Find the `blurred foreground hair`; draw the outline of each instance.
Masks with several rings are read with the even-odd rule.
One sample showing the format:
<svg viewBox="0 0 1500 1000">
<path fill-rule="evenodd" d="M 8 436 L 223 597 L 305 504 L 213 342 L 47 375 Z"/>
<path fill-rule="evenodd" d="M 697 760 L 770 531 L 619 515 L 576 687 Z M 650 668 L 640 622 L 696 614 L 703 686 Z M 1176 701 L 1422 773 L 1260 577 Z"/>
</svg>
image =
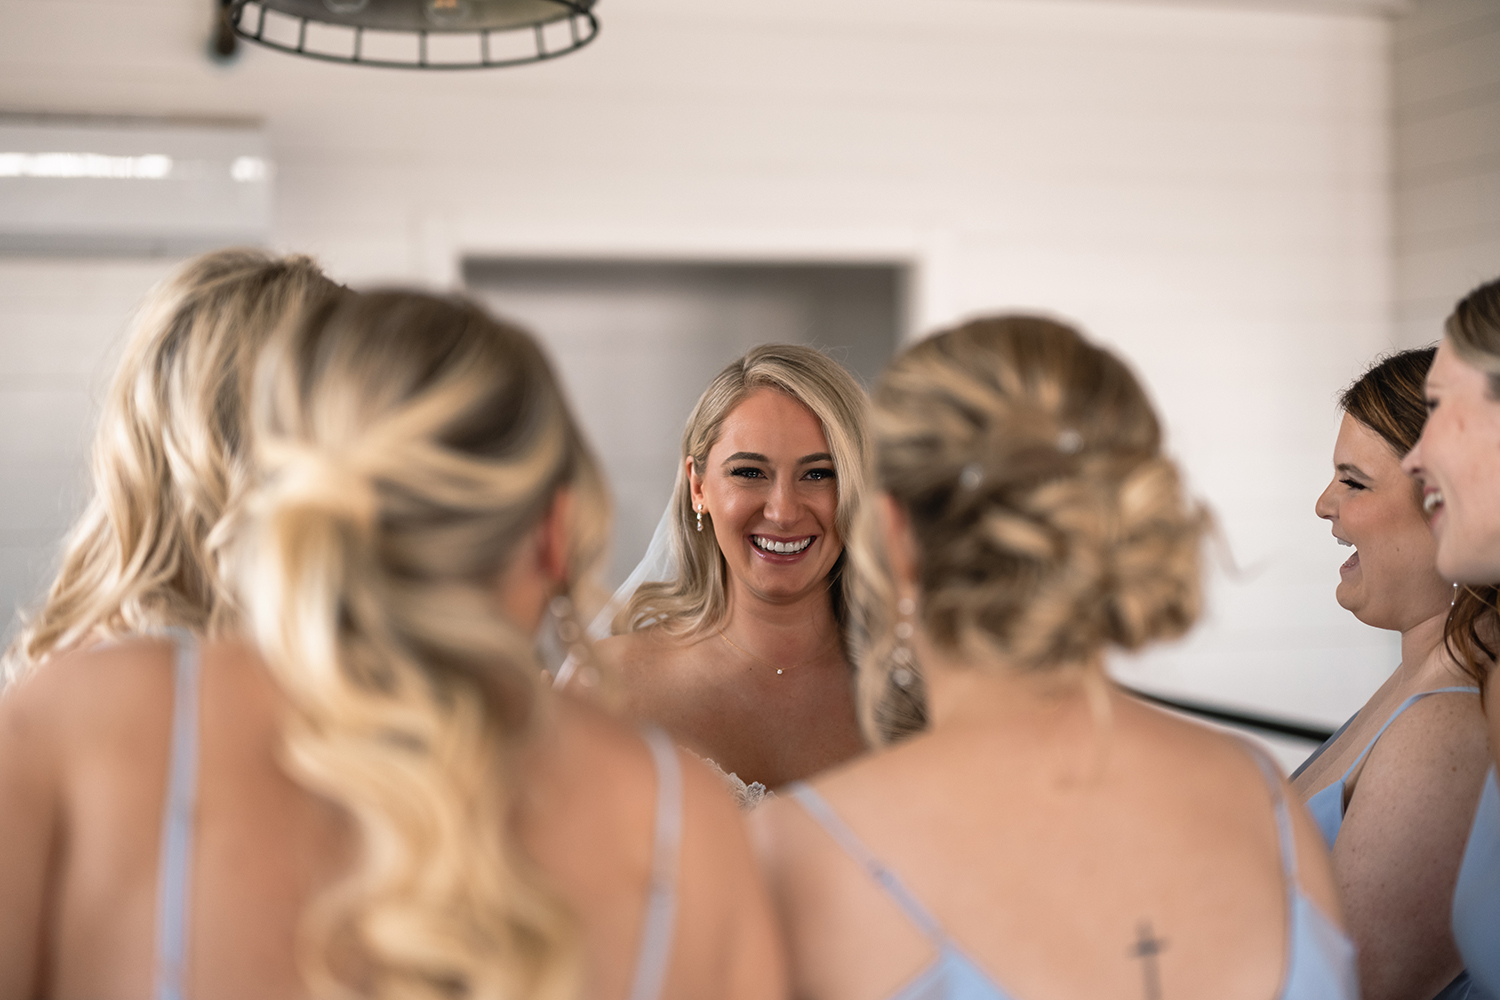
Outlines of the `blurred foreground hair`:
<svg viewBox="0 0 1500 1000">
<path fill-rule="evenodd" d="M 235 616 L 218 560 L 222 537 L 216 529 L 249 480 L 245 450 L 246 401 L 256 358 L 268 336 L 284 317 L 339 291 L 306 257 L 277 258 L 255 250 L 230 248 L 193 259 L 155 288 L 140 310 L 101 414 L 92 454 L 92 495 L 65 542 L 60 570 L 39 611 L 27 621 L 6 656 L 8 672 L 14 674 L 55 653 L 97 640 L 176 627 L 213 635 L 232 627 Z"/>
<path fill-rule="evenodd" d="M 1210 521 L 1204 509 L 1185 498 L 1176 466 L 1162 454 L 1159 422 L 1142 388 L 1121 360 L 1061 323 L 1027 315 L 976 320 L 922 341 L 894 360 L 874 392 L 873 431 L 878 489 L 890 494 L 908 516 L 918 551 L 919 614 L 930 639 L 941 647 L 1033 671 L 1090 663 L 1107 644 L 1134 651 L 1154 640 L 1180 636 L 1195 622 L 1200 610 L 1200 541 Z M 894 684 L 896 598 L 873 504 L 861 512 L 852 550 L 857 608 L 870 631 L 860 657 L 859 703 L 867 737 L 883 743 L 923 725 L 919 676 Z"/>
<path fill-rule="evenodd" d="M 573 921 L 513 844 L 508 824 L 517 755 L 544 711 L 530 636 L 499 610 L 498 581 L 564 489 L 571 491 L 569 580 L 582 578 L 602 552 L 608 507 L 601 480 L 546 360 L 532 338 L 467 304 L 410 293 L 386 292 L 357 296 L 316 309 L 267 347 L 256 385 L 253 431 L 258 482 L 244 506 L 231 554 L 248 628 L 293 707 L 285 730 L 284 763 L 296 781 L 345 810 L 357 830 L 361 853 L 351 874 L 311 906 L 300 935 L 301 963 L 313 994 L 444 1000 L 512 1000 L 576 996 L 580 952 Z M 356 954 L 356 977 L 335 957 Z"/>
</svg>

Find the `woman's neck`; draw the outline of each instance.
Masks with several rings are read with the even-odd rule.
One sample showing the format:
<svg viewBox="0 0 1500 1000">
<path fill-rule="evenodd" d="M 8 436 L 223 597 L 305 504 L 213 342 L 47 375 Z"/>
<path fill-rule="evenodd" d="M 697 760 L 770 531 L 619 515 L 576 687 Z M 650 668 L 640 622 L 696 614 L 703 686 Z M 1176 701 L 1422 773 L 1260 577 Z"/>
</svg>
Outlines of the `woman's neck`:
<svg viewBox="0 0 1500 1000">
<path fill-rule="evenodd" d="M 1090 712 L 1106 710 L 1108 683 L 1100 663 L 1092 661 L 1053 666 L 1041 671 L 1023 670 L 992 655 L 939 650 L 918 634 L 912 644 L 922 667 L 929 712 L 934 729 L 976 720 L 985 724 L 1043 712 L 1052 714 L 1067 705 Z"/>
<path fill-rule="evenodd" d="M 748 593 L 731 583 L 728 613 L 719 629 L 734 643 L 758 656 L 794 660 L 805 659 L 838 646 L 839 631 L 828 592 L 820 589 L 789 602 L 772 602 Z"/>
<path fill-rule="evenodd" d="M 1401 632 L 1401 661 L 1396 672 L 1398 683 L 1401 687 L 1425 688 L 1440 680 L 1447 680 L 1458 677 L 1457 666 L 1447 652 L 1443 642 L 1444 627 L 1447 616 L 1447 608 L 1440 613 L 1432 616 Z"/>
</svg>

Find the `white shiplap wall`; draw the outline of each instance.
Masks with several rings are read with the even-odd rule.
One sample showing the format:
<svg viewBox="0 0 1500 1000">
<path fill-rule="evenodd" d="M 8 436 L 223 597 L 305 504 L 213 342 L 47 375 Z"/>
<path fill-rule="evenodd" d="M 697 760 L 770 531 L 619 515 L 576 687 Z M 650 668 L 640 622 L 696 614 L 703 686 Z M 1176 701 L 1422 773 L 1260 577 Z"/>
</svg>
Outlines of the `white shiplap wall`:
<svg viewBox="0 0 1500 1000">
<path fill-rule="evenodd" d="M 1332 601 L 1339 552 L 1310 509 L 1326 478 L 1334 430 L 1333 392 L 1390 342 L 1389 24 L 1363 7 L 1012 0 L 765 0 L 737 5 L 690 0 L 610 0 L 599 7 L 605 30 L 593 48 L 549 65 L 482 74 L 417 74 L 336 67 L 253 49 L 234 67 L 213 67 L 201 55 L 212 5 L 181 0 L 8 0 L 0 6 L 0 110 L 261 119 L 278 166 L 274 238 L 281 248 L 318 253 L 338 279 L 454 282 L 463 253 L 882 260 L 912 264 L 914 329 L 1000 308 L 1046 309 L 1074 318 L 1130 355 L 1153 388 L 1194 486 L 1215 506 L 1238 568 L 1216 576 L 1209 619 L 1187 644 L 1151 653 L 1130 675 L 1158 686 L 1338 722 L 1395 662 L 1392 641 L 1357 624 Z M 80 298 L 76 322 L 107 338 L 120 323 Z M 24 301 L 0 295 L 0 330 Z M 649 386 L 620 386 L 620 413 Z M 0 465 L 10 477 L 17 455 L 5 450 Z M 69 361 L 88 368 L 89 346 Z"/>
<path fill-rule="evenodd" d="M 1403 347 L 1431 343 L 1442 336 L 1441 324 L 1457 299 L 1477 284 L 1500 277 L 1500 4 L 1492 0 L 1423 0 L 1395 22 L 1394 41 L 1397 333 Z"/>
</svg>

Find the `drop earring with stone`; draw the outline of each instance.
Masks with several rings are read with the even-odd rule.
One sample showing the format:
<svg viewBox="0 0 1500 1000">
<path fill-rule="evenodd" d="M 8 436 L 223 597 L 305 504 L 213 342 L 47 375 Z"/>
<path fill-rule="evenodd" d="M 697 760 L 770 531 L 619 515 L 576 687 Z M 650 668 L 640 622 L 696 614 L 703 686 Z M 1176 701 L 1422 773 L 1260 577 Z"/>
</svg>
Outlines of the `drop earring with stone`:
<svg viewBox="0 0 1500 1000">
<path fill-rule="evenodd" d="M 891 656 L 894 665 L 891 674 L 891 682 L 900 688 L 907 689 L 914 683 L 916 661 L 910 643 L 914 630 L 913 618 L 916 610 L 916 602 L 910 597 L 902 597 L 897 601 L 898 620 L 894 628 L 896 643 Z"/>
<path fill-rule="evenodd" d="M 552 599 L 548 606 L 548 611 L 554 621 L 554 630 L 559 646 L 568 653 L 555 680 L 556 686 L 561 687 L 574 679 L 584 688 L 598 687 L 601 679 L 600 671 L 592 661 L 589 647 L 584 641 L 584 631 L 577 618 L 574 603 L 565 591 Z"/>
<path fill-rule="evenodd" d="M 696 505 L 696 531 L 701 533 L 703 530 L 703 519 L 704 505 L 700 503 Z"/>
</svg>

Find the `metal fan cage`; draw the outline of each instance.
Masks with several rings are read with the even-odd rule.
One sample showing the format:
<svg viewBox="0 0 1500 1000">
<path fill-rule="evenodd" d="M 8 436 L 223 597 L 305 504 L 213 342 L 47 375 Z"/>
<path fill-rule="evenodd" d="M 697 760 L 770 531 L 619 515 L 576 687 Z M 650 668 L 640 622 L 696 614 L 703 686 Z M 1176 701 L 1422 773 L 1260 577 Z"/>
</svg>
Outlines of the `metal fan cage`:
<svg viewBox="0 0 1500 1000">
<path fill-rule="evenodd" d="M 600 25 L 592 10 L 595 0 L 522 0 L 532 7 L 545 6 L 556 13 L 525 23 L 497 27 L 480 25 L 374 27 L 360 22 L 356 14 L 341 13 L 338 3 L 325 2 L 326 14 L 307 0 L 228 0 L 225 16 L 229 26 L 238 37 L 282 52 L 336 63 L 389 68 L 429 70 L 456 70 L 498 68 L 531 64 L 558 58 L 583 48 L 597 37 Z"/>
</svg>

